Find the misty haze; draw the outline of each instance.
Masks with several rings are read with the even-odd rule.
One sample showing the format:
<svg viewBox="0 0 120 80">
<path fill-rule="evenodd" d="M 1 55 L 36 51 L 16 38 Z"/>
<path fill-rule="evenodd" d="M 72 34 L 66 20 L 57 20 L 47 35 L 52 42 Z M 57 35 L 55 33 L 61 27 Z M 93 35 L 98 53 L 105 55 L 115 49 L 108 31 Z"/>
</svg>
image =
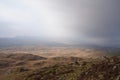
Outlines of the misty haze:
<svg viewBox="0 0 120 80">
<path fill-rule="evenodd" d="M 120 0 L 0 0 L 0 80 L 120 80 Z"/>
</svg>

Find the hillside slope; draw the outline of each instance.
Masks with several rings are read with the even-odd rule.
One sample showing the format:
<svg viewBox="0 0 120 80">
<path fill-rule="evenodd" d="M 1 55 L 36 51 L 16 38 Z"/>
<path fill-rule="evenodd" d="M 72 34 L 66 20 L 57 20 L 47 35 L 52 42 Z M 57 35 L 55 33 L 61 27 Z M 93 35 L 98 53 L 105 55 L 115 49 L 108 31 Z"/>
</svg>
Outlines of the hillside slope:
<svg viewBox="0 0 120 80">
<path fill-rule="evenodd" d="M 94 59 L 90 58 L 83 59 L 78 57 L 56 57 L 47 59 L 47 58 L 36 56 L 28 54 L 1 54 L 0 63 L 0 79 L 3 80 L 120 80 L 120 58 L 119 56 L 109 57 L 98 58 Z M 38 59 L 33 59 L 36 58 Z M 22 60 L 21 58 L 22 56 Z M 24 56 L 26 57 L 23 57 Z M 26 59 L 23 59 L 24 58 Z"/>
</svg>

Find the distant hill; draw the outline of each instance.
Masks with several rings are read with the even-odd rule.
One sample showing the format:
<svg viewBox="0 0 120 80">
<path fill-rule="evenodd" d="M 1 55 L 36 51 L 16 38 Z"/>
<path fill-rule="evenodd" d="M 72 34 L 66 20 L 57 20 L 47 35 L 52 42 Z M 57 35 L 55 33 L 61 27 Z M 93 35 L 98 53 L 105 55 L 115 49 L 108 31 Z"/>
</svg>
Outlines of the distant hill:
<svg viewBox="0 0 120 80">
<path fill-rule="evenodd" d="M 58 41 L 60 42 L 58 42 L 47 39 L 43 37 L 39 38 L 40 37 L 16 37 L 12 38 L 0 38 L 0 48 L 9 47 L 14 47 L 19 46 L 17 47 L 22 46 L 34 46 L 49 47 L 68 47 L 77 48 L 75 47 L 79 48 L 83 48 L 83 47 L 87 49 L 91 48 L 94 49 L 94 53 L 96 51 L 100 51 L 101 53 L 101 51 L 111 55 L 120 55 L 120 48 L 110 47 L 104 47 L 103 45 L 103 47 L 95 45 L 85 44 L 83 44 L 79 45 L 81 44 L 73 45 L 67 44 L 63 42 Z"/>
<path fill-rule="evenodd" d="M 57 41 L 50 39 L 52 38 L 38 37 L 33 37 L 29 36 L 31 37 L 27 36 L 16 36 L 18 37 L 8 38 L 0 38 L 0 47 L 4 47 L 19 46 L 45 46 L 50 47 L 48 46 L 59 47 L 80 47 L 84 48 L 82 47 L 87 48 L 93 48 L 100 49 L 104 49 L 109 47 L 110 48 L 114 48 L 112 49 L 116 48 L 120 48 L 120 47 L 113 47 L 105 45 L 103 46 L 92 44 L 85 43 L 81 43 L 73 44 L 72 42 L 62 41 L 58 39 Z"/>
<path fill-rule="evenodd" d="M 66 46 L 68 45 L 63 43 L 52 41 L 48 39 L 35 37 L 15 37 L 13 38 L 0 38 L 0 47 L 4 47 L 17 46 Z"/>
</svg>

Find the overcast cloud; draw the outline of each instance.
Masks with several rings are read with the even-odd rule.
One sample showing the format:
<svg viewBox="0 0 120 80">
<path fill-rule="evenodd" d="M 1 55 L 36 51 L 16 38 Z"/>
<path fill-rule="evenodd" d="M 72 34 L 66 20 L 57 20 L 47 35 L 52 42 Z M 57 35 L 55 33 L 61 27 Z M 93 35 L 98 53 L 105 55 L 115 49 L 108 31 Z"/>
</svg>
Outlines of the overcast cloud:
<svg viewBox="0 0 120 80">
<path fill-rule="evenodd" d="M 72 44 L 84 44 L 82 43 L 89 44 L 115 46 L 120 46 L 120 0 L 0 0 L 0 37 L 6 37 L 25 36 L 37 36 L 41 37 L 42 36 L 56 40 L 61 39 L 62 41 L 66 41 L 68 44 L 68 42 Z"/>
</svg>

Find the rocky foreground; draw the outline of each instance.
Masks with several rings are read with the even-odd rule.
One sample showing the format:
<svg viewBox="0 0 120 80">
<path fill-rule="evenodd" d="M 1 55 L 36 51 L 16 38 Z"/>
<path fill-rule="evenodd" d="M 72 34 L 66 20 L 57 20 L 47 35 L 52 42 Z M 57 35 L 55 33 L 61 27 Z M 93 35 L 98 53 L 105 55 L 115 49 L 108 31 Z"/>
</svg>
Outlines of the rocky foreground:
<svg viewBox="0 0 120 80">
<path fill-rule="evenodd" d="M 48 58 L 35 55 L 29 54 L 2 54 L 1 52 L 0 57 L 0 80 L 120 80 L 120 56 L 108 57 L 105 56 L 101 58 L 87 58 L 85 59 L 77 57 L 56 57 Z"/>
</svg>

